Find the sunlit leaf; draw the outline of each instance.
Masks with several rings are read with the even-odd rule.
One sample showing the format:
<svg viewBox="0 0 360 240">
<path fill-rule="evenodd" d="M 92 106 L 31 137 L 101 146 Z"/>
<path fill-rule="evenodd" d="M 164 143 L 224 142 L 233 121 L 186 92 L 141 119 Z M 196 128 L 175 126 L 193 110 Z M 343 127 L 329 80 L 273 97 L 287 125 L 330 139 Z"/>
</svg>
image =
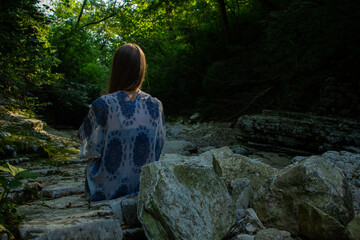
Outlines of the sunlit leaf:
<svg viewBox="0 0 360 240">
<path fill-rule="evenodd" d="M 8 172 L 13 176 L 14 176 L 20 172 L 24 171 L 26 169 L 16 167 L 11 165 L 12 164 L 7 163 L 5 165 L 4 163 L 1 167 L 0 165 L 0 170 Z"/>
</svg>

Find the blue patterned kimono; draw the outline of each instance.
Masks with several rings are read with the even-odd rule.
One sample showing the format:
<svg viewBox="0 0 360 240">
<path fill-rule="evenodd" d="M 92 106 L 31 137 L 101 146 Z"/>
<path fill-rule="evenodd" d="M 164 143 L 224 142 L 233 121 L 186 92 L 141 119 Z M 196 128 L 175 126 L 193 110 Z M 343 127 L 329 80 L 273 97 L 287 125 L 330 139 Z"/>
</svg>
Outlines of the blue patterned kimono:
<svg viewBox="0 0 360 240">
<path fill-rule="evenodd" d="M 85 187 L 88 199 L 94 201 L 116 198 L 122 196 L 129 196 L 136 195 L 139 190 L 139 180 L 141 169 L 143 165 L 159 159 L 165 138 L 165 122 L 162 104 L 158 99 L 152 97 L 145 92 L 139 91 L 135 101 L 131 101 L 128 95 L 121 91 L 105 95 L 95 100 L 91 106 L 88 114 L 80 128 L 79 133 L 81 141 L 80 157 L 89 159 L 86 172 L 86 182 Z"/>
</svg>

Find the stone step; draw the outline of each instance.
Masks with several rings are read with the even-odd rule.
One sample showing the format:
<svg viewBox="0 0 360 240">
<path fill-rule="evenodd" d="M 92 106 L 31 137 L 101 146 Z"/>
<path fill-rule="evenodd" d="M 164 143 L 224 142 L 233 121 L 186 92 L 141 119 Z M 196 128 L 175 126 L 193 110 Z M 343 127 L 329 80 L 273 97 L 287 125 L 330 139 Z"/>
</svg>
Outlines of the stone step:
<svg viewBox="0 0 360 240">
<path fill-rule="evenodd" d="M 19 229 L 21 238 L 26 239 L 106 239 L 123 239 L 123 234 L 119 220 L 113 214 L 109 207 L 102 207 L 98 209 L 88 209 L 87 207 L 83 207 L 63 209 L 55 209 L 49 210 L 49 208 L 41 206 L 28 206 L 23 209 L 18 211 L 27 215 Z"/>
<path fill-rule="evenodd" d="M 71 195 L 50 200 L 42 201 L 38 200 L 27 205 L 20 206 L 18 210 L 19 214 L 25 216 L 22 223 L 19 228 L 21 238 L 24 239 L 120 239 L 135 240 L 146 239 L 144 232 L 137 218 L 137 198 L 121 198 L 110 200 L 89 203 L 87 200 L 79 195 Z"/>
<path fill-rule="evenodd" d="M 76 182 L 73 181 L 75 180 L 65 180 L 55 183 L 51 184 L 42 189 L 41 194 L 44 197 L 48 199 L 53 199 L 66 196 L 85 193 L 84 192 L 84 184 L 85 186 L 84 180 Z"/>
</svg>

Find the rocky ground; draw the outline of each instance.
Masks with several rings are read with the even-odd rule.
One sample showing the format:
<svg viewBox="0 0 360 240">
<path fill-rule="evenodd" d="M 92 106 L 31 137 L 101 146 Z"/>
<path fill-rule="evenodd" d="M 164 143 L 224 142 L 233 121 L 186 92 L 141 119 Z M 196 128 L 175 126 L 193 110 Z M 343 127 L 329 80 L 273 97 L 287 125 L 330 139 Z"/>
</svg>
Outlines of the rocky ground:
<svg viewBox="0 0 360 240">
<path fill-rule="evenodd" d="M 9 112 L 1 117 L 1 146 L 4 153 L 3 160 L 19 167 L 25 168 L 43 175 L 35 180 L 23 181 L 39 193 L 40 198 L 29 198 L 27 203 L 19 207 L 18 213 L 23 216 L 23 221 L 19 228 L 19 236 L 23 239 L 146 239 L 143 229 L 137 217 L 137 198 L 121 198 L 113 200 L 89 203 L 81 196 L 84 192 L 84 172 L 87 161 L 77 158 L 79 143 L 76 130 L 56 130 L 45 126 L 41 121 L 30 119 L 19 114 Z M 231 127 L 229 123 L 198 123 L 196 119 L 182 120 L 167 123 L 167 140 L 162 154 L 175 154 L 179 156 L 196 157 L 210 150 L 228 145 L 232 152 L 246 156 L 253 162 L 260 162 L 268 164 L 275 169 L 282 169 L 293 162 L 300 161 L 301 157 L 293 158 L 294 155 L 278 152 L 263 151 L 244 144 L 239 129 Z M 359 186 L 359 176 L 353 177 L 352 172 L 360 172 L 357 158 L 350 158 L 349 162 L 353 161 L 352 167 L 349 171 L 349 180 L 353 186 Z M 25 191 L 22 191 L 23 186 L 10 194 L 12 198 L 21 198 Z M 252 210 L 246 210 L 242 215 L 253 216 Z M 282 233 L 284 237 L 279 239 L 290 239 L 290 234 Z M 247 217 L 253 221 L 259 222 L 258 218 Z M 244 235 L 244 238 L 239 237 L 233 239 L 252 239 Z M 355 191 L 355 197 L 360 199 L 360 194 Z M 9 177 L 6 173 L 2 172 L 2 176 Z M 334 154 L 347 154 L 337 152 L 332 155 L 335 160 Z M 22 145 L 17 143 L 22 141 Z M 257 239 L 267 239 L 258 237 Z"/>
<path fill-rule="evenodd" d="M 172 150 L 167 148 L 171 146 L 170 142 L 183 141 L 185 151 L 181 153 L 185 155 L 196 155 L 212 149 L 227 146 L 229 146 L 233 152 L 247 156 L 254 159 L 261 159 L 263 162 L 280 169 L 292 163 L 291 160 L 295 155 L 282 152 L 276 152 L 266 151 L 262 149 L 251 147 L 245 145 L 241 136 L 241 130 L 235 127 L 232 127 L 232 122 L 221 122 L 195 123 L 191 121 L 186 121 L 182 119 L 167 124 L 167 137 L 168 143 L 165 147 L 164 151 L 168 153 L 179 153 L 180 149 Z"/>
</svg>

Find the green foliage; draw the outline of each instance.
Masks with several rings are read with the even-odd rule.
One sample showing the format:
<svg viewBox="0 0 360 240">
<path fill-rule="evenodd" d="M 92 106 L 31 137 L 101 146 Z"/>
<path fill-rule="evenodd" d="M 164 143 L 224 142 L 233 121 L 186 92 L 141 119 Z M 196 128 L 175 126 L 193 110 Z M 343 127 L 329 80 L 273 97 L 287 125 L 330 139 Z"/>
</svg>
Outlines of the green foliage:
<svg viewBox="0 0 360 240">
<path fill-rule="evenodd" d="M 37 100 L 26 103 L 56 124 L 78 126 L 87 112 L 87 106 L 105 91 L 113 54 L 120 45 L 126 42 L 135 42 L 142 47 L 147 57 L 148 71 L 143 88 L 163 101 L 166 114 L 190 114 L 194 111 L 208 113 L 206 117 L 236 118 L 237 114 L 256 112 L 266 108 L 282 110 L 319 112 L 321 105 L 329 99 L 329 79 L 333 79 L 334 86 L 346 86 L 341 94 L 330 94 L 336 104 L 328 104 L 322 114 L 337 114 L 341 112 L 348 116 L 358 116 L 360 111 L 358 93 L 360 89 L 358 68 L 357 64 L 360 60 L 360 52 L 358 44 L 360 40 L 360 2 L 353 0 L 348 1 L 332 0 L 327 1 L 307 0 L 280 1 L 276 0 L 225 0 L 221 1 L 199 0 L 157 0 L 151 1 L 129 0 L 124 1 L 86 0 L 52 1 L 52 12 L 44 15 L 36 6 L 36 0 L 18 0 L 1 3 L 0 20 L 7 23 L 1 26 L 0 63 L 1 91 Z M 224 3 L 225 9 L 220 8 L 220 3 Z M 344 108 L 348 111 L 337 111 Z"/>
<path fill-rule="evenodd" d="M 11 175 L 10 179 L 0 175 L 0 185 L 2 188 L 0 198 L 0 232 L 6 232 L 10 235 L 10 239 L 14 239 L 14 235 L 11 233 L 17 231 L 17 225 L 20 223 L 21 219 L 16 213 L 17 205 L 10 199 L 8 197 L 9 192 L 14 189 L 18 188 L 22 186 L 22 182 L 19 180 L 32 178 L 34 179 L 42 175 L 36 173 L 32 173 L 25 169 L 16 167 L 7 163 L 0 166 L 0 171 L 9 173 Z"/>
<path fill-rule="evenodd" d="M 49 41 L 52 47 L 56 49 L 56 56 L 60 63 L 52 70 L 63 76 L 55 82 L 47 85 L 42 88 L 44 89 L 39 95 L 42 102 L 49 102 L 52 104 L 42 109 L 41 113 L 47 116 L 50 122 L 55 124 L 70 125 L 78 126 L 87 112 L 89 104 L 101 94 L 104 90 L 109 68 L 100 60 L 101 51 L 98 43 L 99 39 L 95 37 L 96 33 L 78 23 L 78 15 L 81 10 L 81 2 L 73 1 L 66 2 L 60 1 L 55 4 L 55 8 L 49 33 Z M 90 11 L 95 6 L 88 4 L 84 11 Z M 84 14 L 81 23 L 90 17 Z M 66 113 L 62 115 L 58 115 L 59 112 Z"/>
<path fill-rule="evenodd" d="M 30 91 L 37 88 L 45 83 L 50 83 L 57 78 L 57 74 L 51 73 L 51 67 L 56 64 L 56 60 L 53 56 L 46 37 L 47 31 L 46 26 L 46 22 L 42 14 L 38 12 L 35 5 L 38 1 L 34 0 L 17 0 L 15 1 L 2 1 L 0 7 L 1 8 L 0 19 L 2 23 L 0 27 L 0 36 L 2 40 L 0 44 L 0 75 L 2 80 L 0 83 L 0 90 L 7 97 L 16 97 L 20 99 L 26 96 L 31 96 Z"/>
</svg>

